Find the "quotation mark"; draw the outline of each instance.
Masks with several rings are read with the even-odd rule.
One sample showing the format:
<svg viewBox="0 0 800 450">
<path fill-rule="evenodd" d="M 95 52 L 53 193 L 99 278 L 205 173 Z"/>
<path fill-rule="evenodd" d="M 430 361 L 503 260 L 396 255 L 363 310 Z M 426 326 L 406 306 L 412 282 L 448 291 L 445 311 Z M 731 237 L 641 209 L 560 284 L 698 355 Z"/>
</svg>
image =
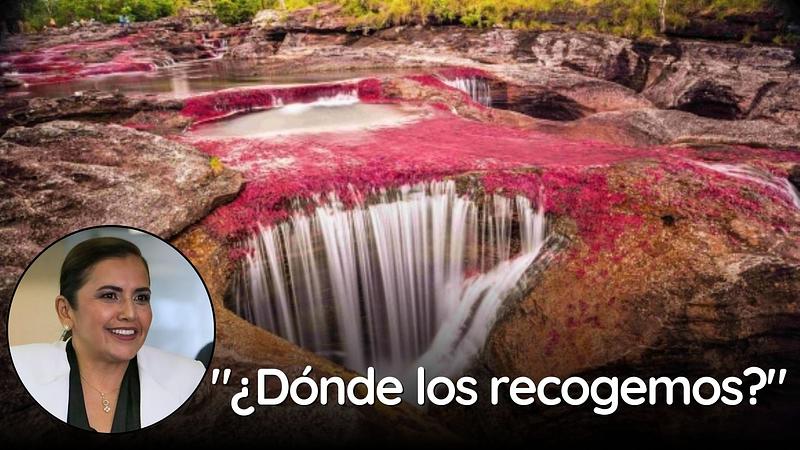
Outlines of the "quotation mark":
<svg viewBox="0 0 800 450">
<path fill-rule="evenodd" d="M 231 369 L 227 368 L 223 370 L 223 377 L 222 384 L 228 384 L 228 382 L 230 378 L 231 373 Z M 220 369 L 216 368 L 212 370 L 212 379 L 211 383 L 216 385 L 219 378 Z"/>
</svg>

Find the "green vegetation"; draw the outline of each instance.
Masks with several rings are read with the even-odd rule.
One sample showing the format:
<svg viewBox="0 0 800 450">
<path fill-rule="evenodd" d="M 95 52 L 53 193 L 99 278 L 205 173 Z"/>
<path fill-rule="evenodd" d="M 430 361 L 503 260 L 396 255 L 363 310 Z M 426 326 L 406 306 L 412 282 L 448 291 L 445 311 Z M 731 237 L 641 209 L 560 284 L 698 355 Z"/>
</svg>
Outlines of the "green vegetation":
<svg viewBox="0 0 800 450">
<path fill-rule="evenodd" d="M 174 14 L 179 7 L 186 5 L 190 1 L 158 0 L 24 0 L 23 5 L 23 12 L 26 24 L 33 29 L 39 29 L 51 24 L 51 19 L 59 26 L 67 25 L 75 21 L 93 19 L 107 23 L 117 22 L 120 15 L 127 15 L 131 21 L 149 21 Z"/>
<path fill-rule="evenodd" d="M 265 9 L 272 9 L 288 11 L 292 11 L 306 7 L 320 2 L 320 0 L 212 0 L 208 1 L 199 1 L 195 2 L 197 6 L 204 6 L 209 7 L 222 22 L 228 24 L 238 24 L 252 19 L 258 11 Z"/>
<path fill-rule="evenodd" d="M 241 23 L 252 19 L 256 12 L 263 9 L 275 7 L 277 2 L 270 2 L 262 0 L 216 0 L 211 3 L 211 7 L 218 18 L 223 22 L 229 24 Z"/>
<path fill-rule="evenodd" d="M 339 0 L 344 6 L 347 13 L 355 17 L 360 25 L 378 28 L 393 24 L 420 23 L 460 23 L 467 26 L 483 28 L 497 26 L 509 28 L 546 30 L 561 25 L 587 31 L 600 31 L 629 36 L 643 36 L 654 35 L 660 30 L 661 10 L 662 4 L 665 24 L 679 27 L 688 22 L 688 18 L 698 14 L 710 14 L 722 18 L 731 14 L 752 12 L 765 9 L 768 2 L 764 0 Z"/>
<path fill-rule="evenodd" d="M 710 15 L 722 18 L 731 14 L 751 12 L 761 10 L 768 6 L 768 0 L 328 0 L 342 5 L 344 13 L 352 17 L 356 26 L 375 28 L 405 24 L 459 24 L 482 28 L 497 26 L 518 29 L 549 29 L 555 26 L 564 26 L 587 31 L 600 31 L 629 36 L 647 36 L 660 32 L 662 22 L 668 26 L 679 26 L 688 22 L 688 18 L 698 14 Z M 273 9 L 291 11 L 318 3 L 319 0 L 48 0 L 25 0 L 26 21 L 35 28 L 42 28 L 52 17 L 59 26 L 76 20 L 93 18 L 105 22 L 115 22 L 120 14 L 129 11 L 132 20 L 140 21 L 151 20 L 175 13 L 182 7 L 194 7 L 215 13 L 224 23 L 233 24 L 249 21 L 261 9 Z"/>
<path fill-rule="evenodd" d="M 40 29 L 51 24 L 51 19 L 58 26 L 68 25 L 75 21 L 92 19 L 106 23 L 117 22 L 120 15 L 128 15 L 131 21 L 148 21 L 175 14 L 183 8 L 189 7 L 215 13 L 224 23 L 235 24 L 248 21 L 261 9 L 280 9 L 295 10 L 318 2 L 318 0 L 22 0 L 24 19 L 28 28 Z"/>
<path fill-rule="evenodd" d="M 776 45 L 782 45 L 791 46 L 795 47 L 800 46 L 800 34 L 788 33 L 777 35 L 773 38 L 773 43 Z"/>
<path fill-rule="evenodd" d="M 220 176 L 224 170 L 224 166 L 220 158 L 216 156 L 212 156 L 209 160 L 209 166 L 214 176 Z"/>
</svg>

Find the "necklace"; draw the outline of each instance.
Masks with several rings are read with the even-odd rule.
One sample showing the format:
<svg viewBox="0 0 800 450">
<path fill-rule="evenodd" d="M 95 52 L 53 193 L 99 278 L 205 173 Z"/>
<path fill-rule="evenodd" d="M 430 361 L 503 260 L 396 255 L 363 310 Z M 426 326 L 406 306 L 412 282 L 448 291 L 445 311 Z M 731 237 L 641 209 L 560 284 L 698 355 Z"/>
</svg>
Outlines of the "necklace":
<svg viewBox="0 0 800 450">
<path fill-rule="evenodd" d="M 81 374 L 81 379 L 90 387 L 100 394 L 101 399 L 101 403 L 103 406 L 103 410 L 106 414 L 111 412 L 110 401 L 106 398 L 104 393 L 92 385 Z M 118 388 L 110 392 L 111 393 L 115 392 L 120 389 Z"/>
</svg>

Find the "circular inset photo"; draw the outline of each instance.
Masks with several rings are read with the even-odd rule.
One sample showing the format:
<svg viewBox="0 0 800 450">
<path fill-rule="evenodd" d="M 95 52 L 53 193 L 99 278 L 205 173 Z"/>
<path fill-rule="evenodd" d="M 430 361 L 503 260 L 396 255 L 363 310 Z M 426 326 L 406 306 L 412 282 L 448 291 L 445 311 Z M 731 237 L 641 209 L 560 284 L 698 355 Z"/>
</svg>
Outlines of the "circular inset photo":
<svg viewBox="0 0 800 450">
<path fill-rule="evenodd" d="M 179 251 L 158 237 L 142 231 L 125 227 L 105 226 L 82 230 L 63 237 L 40 253 L 23 274 L 14 293 L 8 319 L 8 334 L 12 361 L 19 378 L 33 398 L 53 416 L 75 427 L 98 432 L 128 432 L 155 424 L 176 411 L 194 392 L 202 379 L 211 360 L 214 342 L 214 315 L 208 292 L 197 271 Z"/>
</svg>

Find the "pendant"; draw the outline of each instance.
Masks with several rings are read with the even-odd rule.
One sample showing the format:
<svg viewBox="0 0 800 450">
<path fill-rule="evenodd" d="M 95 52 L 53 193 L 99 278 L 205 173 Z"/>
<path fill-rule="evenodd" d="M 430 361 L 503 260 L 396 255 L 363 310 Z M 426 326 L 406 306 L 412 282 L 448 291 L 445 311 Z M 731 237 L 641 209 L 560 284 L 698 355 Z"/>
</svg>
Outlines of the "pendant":
<svg viewBox="0 0 800 450">
<path fill-rule="evenodd" d="M 111 409 L 110 407 L 110 403 L 102 394 L 101 396 L 103 408 L 103 411 L 106 413 L 110 413 Z"/>
</svg>

